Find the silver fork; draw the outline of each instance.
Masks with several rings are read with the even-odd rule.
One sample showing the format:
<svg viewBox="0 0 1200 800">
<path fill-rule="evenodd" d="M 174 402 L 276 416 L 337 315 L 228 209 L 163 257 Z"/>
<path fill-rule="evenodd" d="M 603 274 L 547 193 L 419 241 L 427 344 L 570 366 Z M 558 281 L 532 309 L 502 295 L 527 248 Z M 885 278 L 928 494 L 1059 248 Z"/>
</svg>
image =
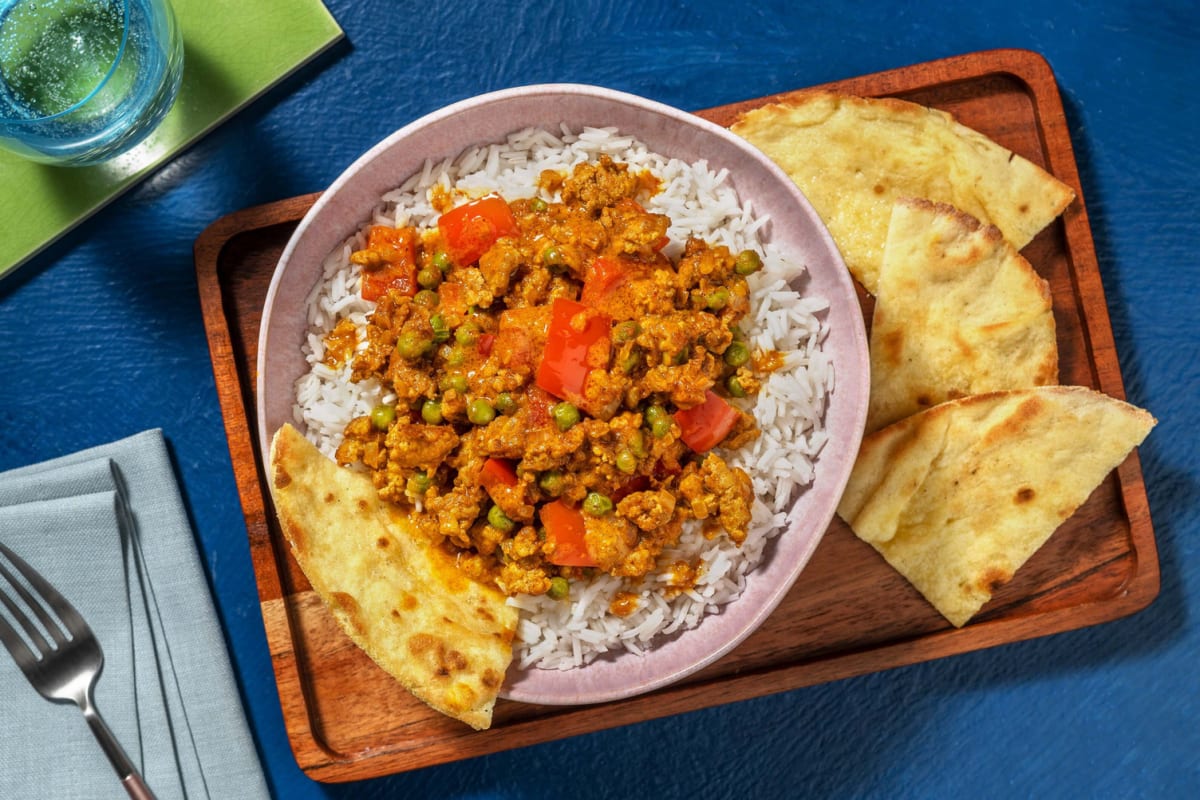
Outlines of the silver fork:
<svg viewBox="0 0 1200 800">
<path fill-rule="evenodd" d="M 0 582 L 0 602 L 25 632 L 37 652 L 30 648 L 4 616 L 0 615 L 0 639 L 35 689 L 48 700 L 74 703 L 80 708 L 92 732 L 119 776 L 129 796 L 135 800 L 154 800 L 154 796 L 94 706 L 93 692 L 97 677 L 103 665 L 103 656 L 100 644 L 82 617 L 53 586 L 1 542 L 0 552 L 23 576 L 39 597 L 35 597 L 0 560 L 0 574 L 36 617 L 53 642 L 48 642 L 42 632 L 16 603 Z M 47 610 L 48 605 L 65 627 L 65 632 Z"/>
</svg>

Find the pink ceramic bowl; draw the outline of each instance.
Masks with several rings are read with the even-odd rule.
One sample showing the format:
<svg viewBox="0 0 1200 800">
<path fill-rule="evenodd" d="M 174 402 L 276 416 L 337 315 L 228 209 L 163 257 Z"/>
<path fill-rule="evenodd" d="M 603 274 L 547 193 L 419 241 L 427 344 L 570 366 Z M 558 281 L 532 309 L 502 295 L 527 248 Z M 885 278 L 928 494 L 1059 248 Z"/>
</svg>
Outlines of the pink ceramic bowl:
<svg viewBox="0 0 1200 800">
<path fill-rule="evenodd" d="M 866 336 L 856 294 L 837 248 L 805 197 L 782 171 L 758 151 L 723 128 L 688 113 L 632 95 L 587 85 L 551 84 L 508 89 L 458 102 L 409 124 L 370 149 L 335 180 L 300 223 L 282 255 L 269 288 L 261 324 L 258 357 L 258 433 L 261 452 L 268 452 L 272 432 L 292 418 L 294 381 L 307 370 L 301 351 L 305 328 L 304 300 L 319 278 L 325 256 L 368 219 L 380 196 L 423 167 L 426 158 L 438 162 L 473 145 L 502 141 L 508 133 L 530 126 L 557 129 L 563 122 L 572 129 L 612 126 L 643 141 L 652 151 L 693 162 L 704 158 L 712 169 L 726 168 L 742 202 L 751 201 L 756 214 L 770 216 L 765 236 L 810 270 L 806 292 L 827 298 L 830 333 L 823 346 L 831 354 L 837 380 L 826 418 L 829 441 L 817 460 L 815 482 L 802 493 L 789 514 L 789 529 L 771 542 L 766 556 L 750 577 L 743 595 L 690 630 L 660 642 L 646 655 L 614 654 L 575 670 L 511 670 L 502 695 L 510 699 L 539 704 L 587 704 L 632 696 L 671 684 L 721 658 L 755 630 L 784 597 L 805 566 L 831 520 L 852 466 L 863 432 L 869 384 Z"/>
</svg>

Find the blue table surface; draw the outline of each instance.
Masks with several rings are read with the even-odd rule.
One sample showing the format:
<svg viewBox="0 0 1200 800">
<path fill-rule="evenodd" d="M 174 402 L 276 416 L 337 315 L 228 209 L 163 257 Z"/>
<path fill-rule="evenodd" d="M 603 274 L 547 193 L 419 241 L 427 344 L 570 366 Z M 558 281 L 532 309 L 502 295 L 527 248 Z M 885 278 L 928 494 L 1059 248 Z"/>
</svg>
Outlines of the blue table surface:
<svg viewBox="0 0 1200 800">
<path fill-rule="evenodd" d="M 1200 296 L 1196 79 L 1200 77 L 1200 8 L 1194 0 L 1092 4 L 984 0 L 932 10 L 900 3 L 690 2 L 608 0 L 402 3 L 329 0 L 348 39 L 186 151 L 0 284 L 0 353 L 9 366 L 0 389 L 0 469 L 27 464 L 155 427 L 163 428 L 173 451 L 261 757 L 276 798 L 855 797 L 1200 797 L 1200 627 L 1197 620 L 1200 526 L 1195 513 L 1200 464 L 1195 445 L 1200 374 Z M 611 86 L 691 110 L 973 51 L 1003 47 L 1029 48 L 1046 56 L 1060 83 L 1129 399 L 1161 420 L 1140 451 L 1161 562 L 1161 593 L 1147 611 L 1096 627 L 372 781 L 326 786 L 307 779 L 291 756 L 272 674 L 197 293 L 192 254 L 193 240 L 213 220 L 237 209 L 323 188 L 360 153 L 395 129 L 452 100 L 518 84 L 566 80 Z"/>
</svg>

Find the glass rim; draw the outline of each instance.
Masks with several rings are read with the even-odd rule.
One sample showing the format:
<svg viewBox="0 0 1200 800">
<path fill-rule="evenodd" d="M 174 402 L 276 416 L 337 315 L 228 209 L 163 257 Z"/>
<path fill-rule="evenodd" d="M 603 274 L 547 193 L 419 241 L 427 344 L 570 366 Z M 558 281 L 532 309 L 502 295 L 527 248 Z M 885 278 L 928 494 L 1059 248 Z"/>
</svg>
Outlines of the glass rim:
<svg viewBox="0 0 1200 800">
<path fill-rule="evenodd" d="M 122 11 L 123 23 L 122 35 L 119 47 L 107 72 L 85 96 L 67 108 L 53 114 L 29 118 L 11 118 L 0 114 L 6 125 L 13 126 L 35 125 L 40 124 L 67 116 L 78 110 L 94 98 L 99 91 L 111 80 L 125 54 L 130 28 L 130 0 L 119 0 Z"/>
</svg>

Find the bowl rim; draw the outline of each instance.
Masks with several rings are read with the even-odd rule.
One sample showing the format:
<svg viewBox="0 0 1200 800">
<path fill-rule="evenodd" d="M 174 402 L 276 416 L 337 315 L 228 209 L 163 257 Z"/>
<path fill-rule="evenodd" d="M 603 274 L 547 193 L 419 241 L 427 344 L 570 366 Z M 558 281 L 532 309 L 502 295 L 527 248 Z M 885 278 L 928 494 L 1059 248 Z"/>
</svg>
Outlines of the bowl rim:
<svg viewBox="0 0 1200 800">
<path fill-rule="evenodd" d="M 753 160 L 789 193 L 817 224 L 812 233 L 820 237 L 820 245 L 842 269 L 833 279 L 850 299 L 857 295 L 836 243 L 802 191 L 779 166 L 746 141 L 720 125 L 663 103 L 619 90 L 584 83 L 535 83 L 493 91 L 461 99 L 424 115 L 390 133 L 345 167 L 300 220 L 279 257 L 264 299 L 258 341 L 256 384 L 256 429 L 261 454 L 269 454 L 272 431 L 267 431 L 266 385 L 272 313 L 289 264 L 308 230 L 337 199 L 341 190 L 384 153 L 417 132 L 434 125 L 444 124 L 461 114 L 517 99 L 571 95 L 625 104 L 719 138 Z M 807 515 L 803 524 L 815 530 L 784 577 L 775 584 L 733 636 L 726 637 L 700 657 L 650 679 L 600 691 L 585 689 L 583 680 L 578 691 L 545 691 L 511 684 L 512 668 L 500 696 L 516 701 L 548 705 L 578 705 L 624 699 L 670 685 L 716 662 L 752 634 L 782 601 L 806 566 L 836 512 L 837 501 L 847 485 L 854 459 L 847 456 L 834 473 L 820 472 L 834 498 L 817 518 Z M 839 364 L 834 386 L 861 386 L 859 394 L 842 402 L 855 402 L 853 418 L 843 448 L 857 454 L 865 430 L 869 367 L 865 325 L 861 314 L 854 314 L 839 324 L 854 326 L 847 334 L 853 343 L 853 364 Z M 816 478 L 790 508 L 784 531 L 793 531 L 798 523 L 799 499 L 813 488 Z M 682 632 L 683 636 L 700 630 L 702 623 L 715 615 L 709 614 L 695 627 Z M 589 667 L 585 665 L 560 674 L 577 675 Z M 824 412 L 827 420 L 835 400 L 831 399 Z M 397 186 L 409 177 L 404 175 L 398 178 Z M 818 456 L 817 466 L 828 459 Z"/>
</svg>

